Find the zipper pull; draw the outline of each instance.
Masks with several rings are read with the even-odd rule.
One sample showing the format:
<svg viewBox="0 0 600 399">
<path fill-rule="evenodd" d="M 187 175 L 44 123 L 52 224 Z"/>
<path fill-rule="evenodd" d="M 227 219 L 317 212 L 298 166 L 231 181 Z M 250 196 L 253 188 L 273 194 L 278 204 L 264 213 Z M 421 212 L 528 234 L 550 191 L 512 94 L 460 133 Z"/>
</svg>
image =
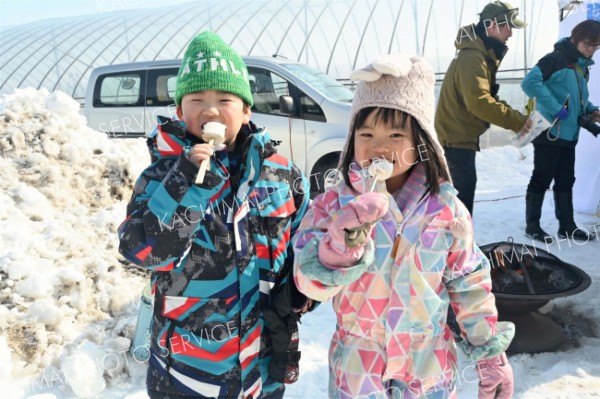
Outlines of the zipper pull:
<svg viewBox="0 0 600 399">
<path fill-rule="evenodd" d="M 395 259 L 400 241 L 401 239 L 401 231 L 402 225 L 398 222 L 397 227 L 396 234 L 392 249 L 391 255 L 392 259 Z"/>
</svg>

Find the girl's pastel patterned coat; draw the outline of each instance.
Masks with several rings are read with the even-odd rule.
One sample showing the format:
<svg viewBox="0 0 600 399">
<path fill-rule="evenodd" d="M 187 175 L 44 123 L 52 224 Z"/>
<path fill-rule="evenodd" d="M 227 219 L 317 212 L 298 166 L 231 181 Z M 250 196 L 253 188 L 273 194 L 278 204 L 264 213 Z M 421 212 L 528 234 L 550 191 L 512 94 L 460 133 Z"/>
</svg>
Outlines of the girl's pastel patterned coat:
<svg viewBox="0 0 600 399">
<path fill-rule="evenodd" d="M 473 361 L 498 355 L 506 349 L 514 333 L 514 326 L 509 323 L 498 323 L 494 297 L 491 291 L 490 264 L 474 242 L 470 216 L 462 203 L 456 199 L 454 187 L 442 181 L 440 194 L 432 195 L 427 188 L 424 168 L 421 164 L 416 167 L 403 188 L 395 196 L 389 195 L 390 211 L 376 226 L 359 263 L 349 268 L 333 270 L 321 264 L 318 257 L 318 244 L 336 213 L 359 193 L 367 191 L 371 184 L 361 173 L 350 172 L 355 192 L 343 180 L 316 199 L 303 220 L 294 241 L 296 282 L 302 293 L 316 300 L 325 301 L 333 297 L 333 307 L 337 317 L 337 329 L 331 343 L 329 357 L 330 373 L 329 396 L 333 398 L 447 398 L 456 396 L 457 363 L 455 339 L 447 323 L 448 306 L 452 306 L 461 330 L 461 345 L 469 359 Z"/>
</svg>

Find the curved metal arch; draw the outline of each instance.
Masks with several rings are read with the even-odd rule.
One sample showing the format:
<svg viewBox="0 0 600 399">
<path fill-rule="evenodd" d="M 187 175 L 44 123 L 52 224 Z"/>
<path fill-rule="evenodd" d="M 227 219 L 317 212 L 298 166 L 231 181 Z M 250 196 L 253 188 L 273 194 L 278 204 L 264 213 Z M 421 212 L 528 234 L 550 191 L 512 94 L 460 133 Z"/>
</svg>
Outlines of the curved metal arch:
<svg viewBox="0 0 600 399">
<path fill-rule="evenodd" d="M 35 30 L 27 33 L 27 37 L 31 39 L 32 42 L 35 41 L 36 36 L 33 36 L 45 28 L 48 30 L 52 30 L 52 23 L 46 22 L 47 23 L 41 22 Z M 16 46 L 24 44 L 20 41 L 15 41 L 11 46 L 4 50 L 0 48 L 0 52 L 4 55 L 8 51 L 12 50 Z M 15 28 L 15 36 L 24 35 L 24 29 L 20 26 Z M 12 42 L 10 40 L 6 40 L 6 38 L 3 38 L 4 44 L 8 45 Z M 3 64 L 0 69 L 4 67 Z M 7 64 L 8 62 L 4 63 Z"/>
<path fill-rule="evenodd" d="M 175 32 L 168 38 L 160 49 L 156 53 L 153 59 L 156 60 L 158 56 L 173 39 L 180 31 L 175 29 Z M 184 23 L 187 23 L 191 21 L 195 18 L 202 13 L 202 10 L 197 13 L 198 14 L 193 14 L 191 18 Z M 195 32 L 199 32 L 208 23 L 206 22 Z M 227 5 L 217 12 L 217 15 L 223 11 L 227 9 Z M 186 49 L 183 45 L 181 50 L 180 48 L 176 58 L 179 58 L 179 54 L 181 54 L 182 49 Z M 179 16 L 180 11 L 175 11 L 175 19 Z M 190 11 L 196 8 L 197 4 L 192 4 Z M 239 11 L 243 6 L 238 9 Z M 193 38 L 197 33 L 192 36 Z M 227 22 L 227 19 L 223 20 Z M 222 23 L 220 26 L 224 25 Z M 210 8 L 210 3 L 209 6 Z M 140 54 L 141 56 L 141 51 Z"/>
<path fill-rule="evenodd" d="M 540 24 L 538 23 L 539 24 L 535 25 L 535 29 L 531 35 L 529 37 L 530 39 L 529 48 L 533 48 L 533 46 L 537 39 Z M 542 19 L 543 2 L 540 2 L 540 4 L 538 8 L 539 12 L 538 13 L 538 17 L 534 19 L 533 18 L 530 20 L 535 21 L 541 21 Z M 534 50 L 529 53 L 528 65 L 534 65 L 533 58 L 534 54 Z M 533 14 L 533 10 L 535 7 L 535 0 L 534 1 L 532 7 L 532 16 Z"/>
<path fill-rule="evenodd" d="M 286 37 L 294 23 L 290 23 L 284 34 L 283 34 L 280 42 L 275 51 L 275 54 L 279 54 L 279 51 L 284 42 Z M 303 10 L 306 10 L 306 6 L 308 5 L 308 0 L 305 0 L 304 4 L 301 8 L 300 6 L 298 11 L 294 16 L 293 21 L 297 20 L 298 17 Z"/>
<path fill-rule="evenodd" d="M 237 37 L 245 27 L 245 24 L 242 24 L 242 25 L 238 31 L 236 33 L 232 39 L 229 44 L 230 44 L 234 43 L 237 38 Z M 254 13 L 248 18 L 249 21 L 253 19 L 256 14 L 261 11 L 261 8 L 259 6 Z"/>
<path fill-rule="evenodd" d="M 78 58 L 72 57 L 73 61 L 65 68 L 63 72 L 59 77 L 52 90 L 55 91 L 60 82 L 69 69 L 70 69 L 75 62 L 79 62 L 86 66 L 86 69 L 80 77 L 78 81 L 74 87 L 72 92 L 72 96 L 74 96 L 76 88 L 83 77 L 89 68 L 94 66 L 93 63 L 97 58 L 93 60 L 90 64 L 88 64 Z M 80 55 L 83 55 L 86 51 L 90 49 L 90 47 L 97 43 L 92 42 L 80 52 Z M 109 22 L 117 22 L 123 18 L 123 14 L 117 14 L 116 17 Z M 102 51 L 106 50 L 106 46 Z"/>
<path fill-rule="evenodd" d="M 101 50 L 97 52 L 98 55 L 88 64 L 78 59 L 75 60 L 78 61 L 87 66 L 73 87 L 72 96 L 74 96 L 76 90 L 79 84 L 89 69 L 95 67 L 94 64 L 97 59 L 106 51 L 108 47 L 114 44 L 114 40 L 106 46 Z M 64 76 L 74 63 L 74 60 L 63 72 L 59 78 L 53 89 L 54 91 Z M 90 49 L 96 43 L 92 42 L 84 49 L 81 52 L 82 55 Z M 125 18 L 121 13 L 114 21 L 118 21 Z M 125 30 L 114 39 L 116 39 L 123 35 L 127 31 Z"/>
<path fill-rule="evenodd" d="M 155 24 L 159 19 L 163 17 L 160 13 L 156 13 L 159 15 L 154 19 L 149 21 L 147 25 L 139 30 L 138 34 L 127 40 L 126 45 L 122 46 L 121 50 L 116 54 L 110 62 L 112 65 L 125 50 L 129 51 L 129 47 L 132 42 L 137 39 Z M 120 38 L 124 33 L 128 38 L 129 29 L 126 28 L 116 39 Z M 110 45 L 107 45 L 98 56 L 93 60 L 96 61 L 100 56 L 100 55 L 106 51 Z M 149 10 L 148 10 L 146 14 L 154 12 Z M 142 25 L 140 20 L 138 27 Z M 128 59 L 131 61 L 131 58 Z"/>
<path fill-rule="evenodd" d="M 351 50 L 349 44 L 355 44 L 356 40 L 349 42 L 347 36 L 342 36 L 341 39 L 343 46 L 340 48 L 345 51 L 347 59 L 346 65 L 351 65 L 353 62 L 353 58 L 354 50 Z M 359 24 L 359 21 L 363 21 L 357 15 L 357 14 L 362 17 L 362 12 L 354 12 L 350 17 L 352 21 L 349 21 L 349 31 L 350 27 L 354 27 L 359 38 L 361 35 L 361 29 L 358 28 Z M 368 3 L 366 4 L 370 4 L 373 2 L 369 0 L 367 1 L 363 1 L 363 4 Z M 356 45 L 351 48 L 356 48 Z"/>
<path fill-rule="evenodd" d="M 273 15 L 269 21 L 265 24 L 264 24 L 263 28 L 259 34 L 257 36 L 253 44 L 248 52 L 248 55 L 251 55 L 254 48 L 258 42 L 260 38 L 265 31 L 269 25 L 284 8 L 285 6 L 286 8 L 288 4 L 287 2 L 283 2 L 283 4 Z"/>
<path fill-rule="evenodd" d="M 329 73 L 329 70 L 337 44 L 342 33 L 344 27 L 357 1 L 358 0 L 353 0 L 353 2 L 349 9 L 349 10 L 341 25 L 337 36 L 332 49 L 331 52 L 325 72 L 325 73 Z"/>
<path fill-rule="evenodd" d="M 300 62 L 301 57 L 304 50 L 308 44 L 310 38 L 320 19 L 326 10 L 332 2 L 325 2 L 325 5 L 321 11 L 321 12 L 317 17 L 312 27 L 308 33 L 306 37 L 302 47 L 298 55 L 297 61 Z"/>
<path fill-rule="evenodd" d="M 15 67 L 13 69 L 3 82 L 0 85 L 0 91 L 16 72 L 21 70 L 21 68 L 26 62 L 30 61 L 29 56 L 25 56 L 23 60 Z M 41 45 L 36 48 L 32 53 L 33 54 L 37 53 L 41 49 L 48 44 L 51 48 L 55 46 L 39 37 L 35 37 L 34 41 L 41 42 Z M 17 87 L 20 87 L 20 84 L 27 78 L 28 74 L 27 72 L 24 77 L 21 81 Z M 58 34 L 64 33 L 68 28 L 66 28 Z M 0 68 L 4 68 L 4 66 L 0 67 Z M 74 24 L 77 25 L 77 23 Z"/>
<path fill-rule="evenodd" d="M 390 42 L 388 48 L 388 54 L 392 53 L 391 52 L 398 24 L 401 13 L 405 0 L 402 0 L 395 20 L 393 30 L 391 35 Z"/>
<path fill-rule="evenodd" d="M 241 9 L 249 5 L 249 2 L 242 2 L 242 6 L 241 6 L 232 13 L 232 15 L 236 15 L 237 16 Z M 221 28 L 229 21 L 228 19 L 224 19 L 222 23 L 215 29 L 215 32 L 218 33 Z"/>
<path fill-rule="evenodd" d="M 425 27 L 421 55 L 421 57 L 423 57 L 425 53 L 425 49 L 430 20 L 431 20 L 431 16 L 433 8 L 433 4 L 434 0 L 431 0 L 427 19 Z"/>
<path fill-rule="evenodd" d="M 9 49 L 1 51 L 4 56 L 8 51 L 13 49 L 14 47 L 18 45 L 22 45 L 22 49 L 26 49 L 30 48 L 31 44 L 32 44 L 39 41 L 39 36 L 35 36 L 27 35 L 27 38 L 30 39 L 27 43 L 23 43 L 22 41 L 19 41 L 14 44 Z M 4 69 L 10 62 L 14 60 L 14 58 L 9 56 L 5 62 L 3 63 L 5 64 L 0 65 L 0 70 Z M 48 31 L 52 31 L 52 23 L 48 23 L 43 27 L 47 28 Z"/>
<path fill-rule="evenodd" d="M 62 50 L 63 54 L 48 71 L 44 77 L 43 77 L 38 86 L 38 89 L 42 87 L 43 83 L 48 76 L 51 72 L 53 68 L 57 67 L 60 62 L 66 57 L 72 58 L 78 61 L 76 57 L 74 57 L 70 54 L 71 50 L 77 46 L 81 42 L 76 42 L 67 50 L 63 52 Z M 117 15 L 114 19 L 108 19 L 105 23 L 100 26 L 95 28 L 92 26 L 93 30 L 98 30 L 121 18 Z M 103 18 L 103 16 L 99 16 L 98 18 Z M 66 68 L 70 68 L 71 64 L 70 65 Z M 84 62 L 80 61 L 86 65 Z"/>
<path fill-rule="evenodd" d="M 51 45 L 49 50 L 40 58 L 43 59 L 53 52 L 68 40 L 72 37 L 71 36 L 67 36 L 59 43 Z M 38 65 L 32 63 L 31 69 L 27 72 L 23 78 L 16 87 L 21 87 L 21 86 L 27 78 L 31 72 L 38 68 Z M 62 31 L 59 35 L 67 34 L 67 31 L 82 25 L 89 21 L 81 21 Z M 44 82 L 43 81 L 48 74 L 57 64 L 57 61 L 51 66 L 41 82 Z M 38 86 L 38 90 L 41 86 L 41 83 Z M 60 58 L 64 57 L 64 55 Z"/>
<path fill-rule="evenodd" d="M 182 53 L 186 50 L 187 46 L 182 46 L 178 52 L 176 56 L 177 59 L 182 58 Z M 196 30 L 188 40 L 190 40 L 198 34 L 201 30 L 208 22 L 206 22 L 197 30 Z M 217 10 L 217 15 L 224 11 L 228 8 L 228 4 L 225 4 L 223 8 L 218 11 Z M 197 14 L 194 15 L 196 16 L 203 12 L 205 12 L 206 8 L 202 10 Z"/>
<path fill-rule="evenodd" d="M 319 25 L 315 25 L 315 29 L 319 28 L 318 29 L 323 37 L 326 38 L 329 36 L 325 31 L 322 24 L 317 24 Z M 309 46 L 307 52 L 310 51 L 312 55 L 315 60 L 319 60 L 319 58 L 313 46 Z M 329 41 L 325 40 L 324 42 L 329 46 Z M 328 48 L 327 53 L 329 53 L 333 50 L 329 49 Z M 321 69 L 323 68 L 318 65 L 315 66 L 318 66 L 320 70 Z M 308 53 L 307 55 L 307 64 L 308 62 Z M 337 19 L 334 21 L 338 22 Z M 307 44 L 308 46 L 308 41 Z"/>
<path fill-rule="evenodd" d="M 414 17 L 413 15 L 413 17 L 415 22 L 414 28 L 415 26 L 415 37 L 416 41 L 415 46 L 415 53 L 418 54 L 420 46 L 419 37 L 418 25 L 418 21 L 417 4 L 415 0 L 411 0 Z"/>
<path fill-rule="evenodd" d="M 180 13 L 176 12 L 173 12 L 174 16 L 173 18 L 168 21 L 165 22 L 165 24 L 170 24 L 174 22 L 177 19 L 181 17 Z M 152 35 L 152 37 L 147 40 L 147 43 L 151 43 L 161 32 L 161 30 L 156 28 L 156 32 Z M 132 62 L 134 62 L 139 58 L 146 48 L 146 46 L 142 46 L 142 47 L 138 53 L 134 58 L 133 56 Z M 169 42 L 167 40 L 161 49 Z M 190 10 L 195 6 L 191 5 Z M 177 30 L 175 30 L 175 35 L 177 32 Z M 155 56 L 154 60 L 155 58 L 156 60 L 156 54 Z"/>
<path fill-rule="evenodd" d="M 459 27 L 463 26 L 462 25 L 462 21 L 464 13 L 465 0 L 462 0 L 461 5 L 461 7 L 459 19 Z"/>
<path fill-rule="evenodd" d="M 356 52 L 354 60 L 352 66 L 352 70 L 356 69 L 356 65 L 362 44 L 363 41 L 368 29 L 371 20 L 373 15 L 376 8 L 379 3 L 379 0 L 376 0 L 371 11 L 363 29 L 362 30 L 362 34 L 359 41 Z"/>
<path fill-rule="evenodd" d="M 167 45 L 171 43 L 173 39 L 180 31 L 176 29 L 170 37 L 166 40 L 165 39 L 165 44 L 157 51 L 155 57 L 154 55 L 154 60 L 158 60 L 158 57 L 167 46 Z M 189 22 L 198 16 L 202 11 L 199 11 L 198 14 L 193 14 L 190 19 L 188 19 L 185 23 Z M 179 54 L 181 54 L 181 49 L 179 49 L 179 51 L 175 57 L 175 58 L 179 58 Z M 194 3 L 190 9 L 190 11 L 197 7 Z M 205 22 L 202 26 L 206 25 L 206 23 Z M 224 10 L 227 7 L 223 7 Z M 176 15 L 178 12 L 177 10 Z M 241 6 L 240 9 L 242 8 Z"/>
</svg>

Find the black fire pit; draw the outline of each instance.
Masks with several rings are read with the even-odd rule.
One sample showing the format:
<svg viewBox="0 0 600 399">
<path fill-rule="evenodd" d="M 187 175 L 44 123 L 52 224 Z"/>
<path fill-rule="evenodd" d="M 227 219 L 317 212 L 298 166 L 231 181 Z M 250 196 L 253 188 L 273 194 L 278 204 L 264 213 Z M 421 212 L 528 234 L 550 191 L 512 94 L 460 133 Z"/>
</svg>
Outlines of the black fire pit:
<svg viewBox="0 0 600 399">
<path fill-rule="evenodd" d="M 480 247 L 491 263 L 492 291 L 495 296 L 500 320 L 511 321 L 516 325 L 516 335 L 507 351 L 517 353 L 536 353 L 554 350 L 563 342 L 566 337 L 562 327 L 549 318 L 536 311 L 553 299 L 570 296 L 582 292 L 590 286 L 592 280 L 584 271 L 577 267 L 562 261 L 554 255 L 533 246 L 515 243 L 509 237 L 508 241 L 485 245 Z"/>
</svg>

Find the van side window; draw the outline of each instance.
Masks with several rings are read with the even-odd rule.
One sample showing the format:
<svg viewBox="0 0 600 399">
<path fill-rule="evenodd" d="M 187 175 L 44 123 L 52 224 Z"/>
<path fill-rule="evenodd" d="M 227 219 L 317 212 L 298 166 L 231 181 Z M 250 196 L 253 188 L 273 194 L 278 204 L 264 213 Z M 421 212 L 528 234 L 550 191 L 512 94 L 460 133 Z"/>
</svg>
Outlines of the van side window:
<svg viewBox="0 0 600 399">
<path fill-rule="evenodd" d="M 148 88 L 146 98 L 146 106 L 167 106 L 175 104 L 175 93 L 178 68 L 170 68 L 164 69 L 150 69 L 148 72 Z"/>
<path fill-rule="evenodd" d="M 94 96 L 94 106 L 101 106 L 112 107 L 117 106 L 121 107 L 126 106 L 143 106 L 143 94 L 141 89 L 144 85 L 143 72 L 130 72 L 121 74 L 113 74 L 101 76 L 97 81 Z"/>
<path fill-rule="evenodd" d="M 256 68 L 248 68 L 251 91 L 253 96 L 254 104 L 251 110 L 254 112 L 285 116 L 289 116 L 280 112 L 279 97 L 283 95 L 290 95 L 289 84 L 287 80 L 267 70 Z"/>
<path fill-rule="evenodd" d="M 299 91 L 300 97 L 301 111 L 305 118 L 307 119 L 326 122 L 325 114 L 323 112 L 322 108 L 310 97 L 303 92 Z"/>
</svg>

